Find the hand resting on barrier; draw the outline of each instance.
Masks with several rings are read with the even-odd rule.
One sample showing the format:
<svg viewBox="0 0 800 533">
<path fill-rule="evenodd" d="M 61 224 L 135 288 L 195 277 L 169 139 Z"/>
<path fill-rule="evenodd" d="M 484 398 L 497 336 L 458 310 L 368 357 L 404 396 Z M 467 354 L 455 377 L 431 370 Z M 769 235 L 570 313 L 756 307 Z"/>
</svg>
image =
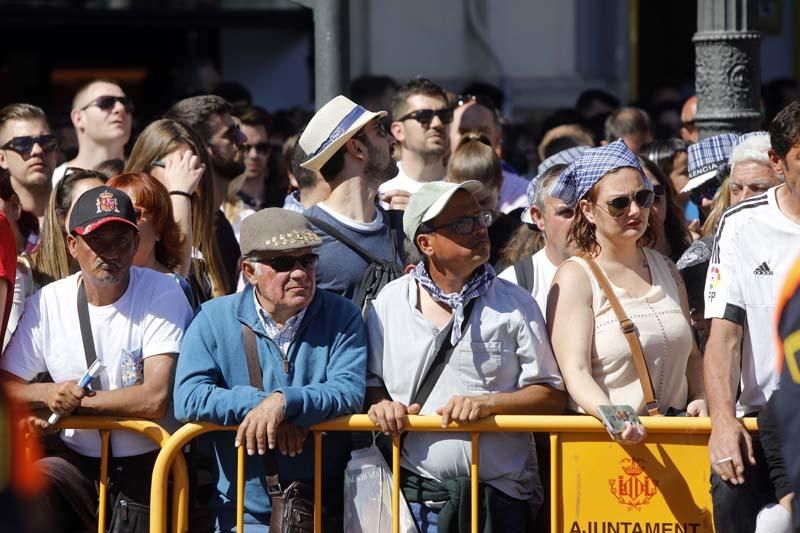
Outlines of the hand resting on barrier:
<svg viewBox="0 0 800 533">
<path fill-rule="evenodd" d="M 248 455 L 253 455 L 257 449 L 259 455 L 265 455 L 268 446 L 271 451 L 276 446 L 278 429 L 284 421 L 285 409 L 285 399 L 282 393 L 274 392 L 249 411 L 240 425 L 235 438 L 235 447 L 245 444 Z"/>
<path fill-rule="evenodd" d="M 90 397 L 96 394 L 92 391 L 86 391 L 78 385 L 77 381 L 74 380 L 61 383 L 54 384 L 51 393 L 48 398 L 47 404 L 51 411 L 59 415 L 68 415 L 74 412 L 81 404 L 81 400 L 85 397 Z"/>
<path fill-rule="evenodd" d="M 417 403 L 407 406 L 401 402 L 384 399 L 370 406 L 367 414 L 371 422 L 380 427 L 380 431 L 387 435 L 398 435 L 406 430 L 407 415 L 414 415 L 419 414 L 420 407 Z"/>
</svg>

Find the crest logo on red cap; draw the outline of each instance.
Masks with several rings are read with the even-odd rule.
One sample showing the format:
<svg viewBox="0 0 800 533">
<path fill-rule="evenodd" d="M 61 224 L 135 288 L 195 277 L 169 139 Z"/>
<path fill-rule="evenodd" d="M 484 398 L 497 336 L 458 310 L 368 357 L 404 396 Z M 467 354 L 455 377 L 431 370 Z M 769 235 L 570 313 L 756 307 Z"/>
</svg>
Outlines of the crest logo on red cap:
<svg viewBox="0 0 800 533">
<path fill-rule="evenodd" d="M 118 213 L 120 212 L 118 208 L 118 202 L 116 198 L 109 192 L 106 191 L 101 193 L 98 197 L 96 201 L 97 211 L 98 214 L 111 212 Z"/>
</svg>

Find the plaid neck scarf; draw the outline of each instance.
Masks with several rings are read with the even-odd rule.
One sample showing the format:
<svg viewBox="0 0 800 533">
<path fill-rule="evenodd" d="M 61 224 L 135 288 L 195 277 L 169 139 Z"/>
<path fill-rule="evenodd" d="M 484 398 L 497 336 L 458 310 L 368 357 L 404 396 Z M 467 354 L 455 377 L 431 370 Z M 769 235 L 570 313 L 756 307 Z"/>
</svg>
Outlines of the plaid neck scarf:
<svg viewBox="0 0 800 533">
<path fill-rule="evenodd" d="M 495 277 L 495 272 L 490 265 L 485 264 L 476 269 L 466 282 L 460 293 L 453 293 L 445 294 L 430 277 L 423 262 L 419 262 L 411 274 L 416 280 L 431 296 L 434 300 L 445 304 L 453 309 L 454 320 L 451 332 L 451 343 L 454 347 L 460 339 L 462 334 L 462 324 L 464 320 L 464 308 L 469 301 L 484 294 Z"/>
</svg>

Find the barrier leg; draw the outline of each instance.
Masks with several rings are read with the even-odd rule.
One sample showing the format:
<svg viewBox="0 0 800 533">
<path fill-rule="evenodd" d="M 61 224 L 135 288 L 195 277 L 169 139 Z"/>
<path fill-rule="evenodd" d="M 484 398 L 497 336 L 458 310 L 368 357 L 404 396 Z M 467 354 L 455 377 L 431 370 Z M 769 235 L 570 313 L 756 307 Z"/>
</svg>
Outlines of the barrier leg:
<svg viewBox="0 0 800 533">
<path fill-rule="evenodd" d="M 322 532 L 322 431 L 316 431 L 313 433 L 314 439 L 314 527 L 314 532 L 318 533 Z"/>
<path fill-rule="evenodd" d="M 471 456 L 470 474 L 471 496 L 471 533 L 478 533 L 479 523 L 479 445 L 480 433 L 474 432 L 470 434 L 471 436 Z"/>
<path fill-rule="evenodd" d="M 236 514 L 237 532 L 243 532 L 244 530 L 243 518 L 244 510 L 245 476 L 245 448 L 244 445 L 237 447 L 237 491 Z"/>
<path fill-rule="evenodd" d="M 108 461 L 109 442 L 110 434 L 109 430 L 100 430 L 101 440 L 101 458 L 100 469 L 99 492 L 98 527 L 98 533 L 104 533 L 106 521 L 107 493 Z"/>
<path fill-rule="evenodd" d="M 393 485 L 392 492 L 392 533 L 399 533 L 400 527 L 400 453 L 401 449 L 400 444 L 400 435 L 393 436 L 392 449 L 392 481 Z"/>
<path fill-rule="evenodd" d="M 558 512 L 558 492 L 560 489 L 558 482 L 560 474 L 560 458 L 558 446 L 559 436 L 557 433 L 551 433 L 550 436 L 550 501 L 551 510 L 550 515 L 551 529 L 551 533 L 558 533 L 558 528 L 561 518 Z"/>
<path fill-rule="evenodd" d="M 176 533 L 186 533 L 189 528 L 189 500 L 188 477 L 188 469 L 183 454 L 179 454 L 173 463 L 171 471 L 173 483 L 173 500 L 172 504 L 173 530 Z"/>
</svg>

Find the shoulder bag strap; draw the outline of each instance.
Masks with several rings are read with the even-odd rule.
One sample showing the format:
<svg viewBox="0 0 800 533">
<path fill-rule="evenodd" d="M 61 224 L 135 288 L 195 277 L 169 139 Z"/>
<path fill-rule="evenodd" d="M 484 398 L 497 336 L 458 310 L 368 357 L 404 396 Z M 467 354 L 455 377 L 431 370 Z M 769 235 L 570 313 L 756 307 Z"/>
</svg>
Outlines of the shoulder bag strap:
<svg viewBox="0 0 800 533">
<path fill-rule="evenodd" d="M 88 300 L 83 280 L 80 280 L 79 284 L 77 300 L 77 308 L 81 333 L 84 352 L 88 369 L 92 366 L 97 358 L 95 346 L 93 339 L 92 331 L 88 308 Z M 94 377 L 91 382 L 92 389 L 96 391 L 101 389 L 101 382 L 99 377 Z"/>
<path fill-rule="evenodd" d="M 242 326 L 242 332 L 244 343 L 249 379 L 251 386 L 263 391 L 263 376 L 258 354 L 256 334 L 250 327 L 243 323 Z M 270 496 L 281 495 L 282 492 L 274 450 L 267 449 L 264 462 L 266 471 L 267 489 Z"/>
<path fill-rule="evenodd" d="M 644 395 L 648 416 L 660 416 L 660 412 L 647 365 L 636 330 L 635 324 L 629 319 L 606 276 L 595 260 L 587 255 L 579 256 L 585 260 L 605 294 L 619 322 L 622 331 L 631 349 L 632 357 Z"/>
<path fill-rule="evenodd" d="M 413 398 L 408 404 L 417 403 L 422 407 L 428 398 L 448 362 L 455 347 L 451 343 L 451 337 L 450 333 L 453 326 L 452 322 L 445 333 L 445 338 L 435 358 L 423 379 Z M 467 305 L 464 310 L 464 319 L 462 323 L 462 330 L 467 327 L 471 313 L 476 301 L 480 297 L 474 297 Z"/>
<path fill-rule="evenodd" d="M 331 236 L 345 245 L 364 259 L 367 263 L 383 263 L 383 260 L 374 256 L 329 224 L 316 217 L 304 215 L 307 220 Z"/>
</svg>

